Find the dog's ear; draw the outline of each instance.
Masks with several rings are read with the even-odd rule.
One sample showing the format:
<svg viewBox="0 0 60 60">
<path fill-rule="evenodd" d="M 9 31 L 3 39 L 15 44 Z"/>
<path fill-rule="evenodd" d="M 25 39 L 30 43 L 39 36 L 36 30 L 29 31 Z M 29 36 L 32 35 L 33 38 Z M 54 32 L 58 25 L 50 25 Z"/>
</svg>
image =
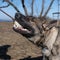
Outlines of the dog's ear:
<svg viewBox="0 0 60 60">
<path fill-rule="evenodd" d="M 20 13 L 16 13 L 15 15 L 15 19 L 18 20 L 20 17 Z"/>
</svg>

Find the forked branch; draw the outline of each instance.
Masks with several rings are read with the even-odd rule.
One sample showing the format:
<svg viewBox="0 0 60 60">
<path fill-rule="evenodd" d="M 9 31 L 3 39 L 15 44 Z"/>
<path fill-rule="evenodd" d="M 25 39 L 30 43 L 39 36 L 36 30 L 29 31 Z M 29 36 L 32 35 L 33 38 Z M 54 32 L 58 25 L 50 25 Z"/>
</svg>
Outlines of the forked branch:
<svg viewBox="0 0 60 60">
<path fill-rule="evenodd" d="M 25 0 L 21 0 L 21 2 L 25 12 L 25 15 L 28 16 L 27 7 L 26 9 L 25 3 L 24 5 Z"/>
<path fill-rule="evenodd" d="M 5 2 L 9 3 L 17 12 L 20 12 L 18 8 L 11 2 L 9 0 L 5 0 Z"/>
<path fill-rule="evenodd" d="M 5 12 L 0 8 L 1 13 L 2 12 L 9 17 L 14 21 L 15 19 L 7 13 Z"/>
<path fill-rule="evenodd" d="M 52 4 L 53 4 L 54 0 L 51 0 L 51 2 L 49 6 L 44 15 L 45 18 L 51 8 Z"/>
<path fill-rule="evenodd" d="M 32 0 L 31 7 L 31 16 L 33 16 L 33 12 L 34 6 L 33 8 L 34 4 L 34 1 L 36 0 Z"/>
<path fill-rule="evenodd" d="M 5 8 L 10 6 L 10 4 L 5 5 L 7 6 L 1 6 L 0 8 Z"/>
<path fill-rule="evenodd" d="M 44 11 L 44 1 L 46 0 L 42 0 L 42 8 L 40 14 L 40 16 L 41 18 Z"/>
</svg>

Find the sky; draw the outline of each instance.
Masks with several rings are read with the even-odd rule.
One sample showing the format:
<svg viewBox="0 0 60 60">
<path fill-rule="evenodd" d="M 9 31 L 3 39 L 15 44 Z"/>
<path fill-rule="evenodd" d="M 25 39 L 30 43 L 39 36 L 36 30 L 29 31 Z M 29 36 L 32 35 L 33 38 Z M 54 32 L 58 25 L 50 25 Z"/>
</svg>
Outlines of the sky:
<svg viewBox="0 0 60 60">
<path fill-rule="evenodd" d="M 35 0 L 34 5 L 34 16 L 39 16 L 41 10 L 42 0 Z M 59 0 L 55 0 L 48 14 L 47 15 L 48 17 L 53 18 L 52 12 L 53 13 L 58 11 L 58 2 L 57 1 Z M 3 10 L 13 17 L 14 18 L 16 12 L 12 6 L 7 7 L 9 8 L 5 8 L 1 9 Z M 14 0 L 13 4 L 14 3 L 15 4 L 22 14 L 24 14 L 24 11 L 22 7 L 21 0 Z M 31 13 L 31 6 L 30 8 L 31 4 L 31 0 L 25 0 L 25 2 L 28 12 L 29 16 Z M 0 20 L 6 20 L 10 21 L 11 19 L 3 13 L 0 11 Z M 50 0 L 45 0 L 44 13 L 48 7 L 50 2 L 52 1 Z M 3 6 L 7 4 L 6 2 L 4 3 L 1 2 L 3 0 L 0 0 L 0 7 L 1 6 Z M 56 18 L 56 17 L 57 16 L 53 17 Z"/>
</svg>

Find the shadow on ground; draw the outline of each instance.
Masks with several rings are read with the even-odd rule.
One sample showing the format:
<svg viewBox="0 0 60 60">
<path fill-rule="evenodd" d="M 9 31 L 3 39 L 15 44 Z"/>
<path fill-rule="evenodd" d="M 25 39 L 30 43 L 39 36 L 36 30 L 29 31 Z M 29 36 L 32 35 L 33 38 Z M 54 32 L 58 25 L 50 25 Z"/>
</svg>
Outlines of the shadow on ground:
<svg viewBox="0 0 60 60">
<path fill-rule="evenodd" d="M 0 46 L 0 59 L 6 60 L 10 60 L 11 58 L 11 56 L 7 55 L 8 49 L 8 48 L 12 46 L 9 45 L 2 45 L 4 46 Z"/>
<path fill-rule="evenodd" d="M 29 57 L 21 59 L 19 60 L 43 60 L 43 56 L 35 57 L 36 58 L 31 58 L 31 56 L 29 56 Z"/>
</svg>

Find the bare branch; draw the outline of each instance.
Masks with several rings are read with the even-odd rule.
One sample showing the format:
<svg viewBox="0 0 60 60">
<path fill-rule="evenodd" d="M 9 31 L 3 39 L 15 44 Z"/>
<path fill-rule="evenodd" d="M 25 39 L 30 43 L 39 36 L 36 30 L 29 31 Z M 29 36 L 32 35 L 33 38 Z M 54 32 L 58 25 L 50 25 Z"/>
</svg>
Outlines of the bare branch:
<svg viewBox="0 0 60 60">
<path fill-rule="evenodd" d="M 46 0 L 42 0 L 42 8 L 41 11 L 40 16 L 41 18 L 44 10 L 44 1 Z"/>
<path fill-rule="evenodd" d="M 24 5 L 25 0 L 21 0 L 23 8 L 24 8 L 25 14 L 27 17 L 28 15 L 27 9 L 25 5 L 25 3 Z"/>
<path fill-rule="evenodd" d="M 10 4 L 9 4 L 5 6 L 1 6 L 0 8 L 5 8 L 10 6 Z"/>
<path fill-rule="evenodd" d="M 53 4 L 54 0 L 51 0 L 51 2 L 49 6 L 44 15 L 45 18 L 51 8 L 52 4 Z"/>
<path fill-rule="evenodd" d="M 36 0 L 32 0 L 31 7 L 31 16 L 33 16 L 33 11 L 34 7 L 33 9 L 34 1 Z"/>
<path fill-rule="evenodd" d="M 9 3 L 10 5 L 14 7 L 14 9 L 18 12 L 20 12 L 18 8 L 11 2 L 9 0 L 5 0 L 5 2 Z"/>
<path fill-rule="evenodd" d="M 5 12 L 0 8 L 1 13 L 2 12 L 9 17 L 14 21 L 15 19 L 11 16 Z"/>
</svg>

